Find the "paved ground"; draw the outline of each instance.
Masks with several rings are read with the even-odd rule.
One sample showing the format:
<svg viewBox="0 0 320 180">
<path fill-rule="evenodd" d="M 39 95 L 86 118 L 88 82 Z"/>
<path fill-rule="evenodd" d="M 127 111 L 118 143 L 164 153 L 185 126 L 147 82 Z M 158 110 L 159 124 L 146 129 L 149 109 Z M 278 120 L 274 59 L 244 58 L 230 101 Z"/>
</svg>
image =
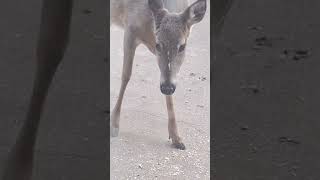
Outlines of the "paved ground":
<svg viewBox="0 0 320 180">
<path fill-rule="evenodd" d="M 225 30 L 222 34 L 221 40 L 217 46 L 217 58 L 213 64 L 213 100 L 211 105 L 212 109 L 213 127 L 211 131 L 215 140 L 214 147 L 214 179 L 233 180 L 247 180 L 252 179 L 257 180 L 315 180 L 320 178 L 319 166 L 319 154 L 320 150 L 319 141 L 319 83 L 319 30 L 320 26 L 318 18 L 319 1 L 315 0 L 303 1 L 255 0 L 239 1 L 234 4 L 225 25 Z"/>
<path fill-rule="evenodd" d="M 37 144 L 35 180 L 71 180 L 108 179 L 106 168 L 107 161 L 106 142 L 107 135 L 106 130 L 107 124 L 104 118 L 104 112 L 107 107 L 107 72 L 104 60 L 106 51 L 105 34 L 105 19 L 106 15 L 105 8 L 105 2 L 100 0 L 93 0 L 89 1 L 79 0 L 75 4 L 70 47 L 53 83 L 40 129 L 40 135 Z M 40 0 L 32 1 L 5 0 L 0 2 L 0 108 L 0 175 L 3 167 L 3 161 L 7 155 L 8 149 L 13 143 L 26 112 L 35 68 L 34 51 L 36 40 L 36 33 L 38 29 L 40 9 L 41 5 Z M 91 10 L 91 14 L 84 13 L 85 8 Z"/>
<path fill-rule="evenodd" d="M 128 85 L 123 104 L 122 115 L 120 125 L 120 133 L 118 138 L 111 138 L 110 156 L 111 160 L 111 180 L 130 179 L 210 179 L 210 174 L 209 170 L 210 144 L 210 66 L 210 42 L 209 38 L 210 34 L 209 24 L 210 18 L 210 8 L 202 22 L 194 26 L 188 42 L 186 60 L 182 67 L 178 82 L 177 90 L 174 95 L 176 114 L 180 134 L 183 139 L 187 149 L 184 151 L 174 149 L 170 146 L 171 142 L 168 139 L 167 121 L 167 116 L 165 100 L 159 89 L 160 79 L 160 72 L 155 58 L 144 46 L 140 46 L 136 53 L 133 70 L 132 78 Z M 123 31 L 113 27 L 111 30 L 111 63 L 111 85 L 110 89 L 111 95 L 111 107 L 113 108 L 117 98 L 121 80 L 122 62 L 122 47 Z"/>
</svg>

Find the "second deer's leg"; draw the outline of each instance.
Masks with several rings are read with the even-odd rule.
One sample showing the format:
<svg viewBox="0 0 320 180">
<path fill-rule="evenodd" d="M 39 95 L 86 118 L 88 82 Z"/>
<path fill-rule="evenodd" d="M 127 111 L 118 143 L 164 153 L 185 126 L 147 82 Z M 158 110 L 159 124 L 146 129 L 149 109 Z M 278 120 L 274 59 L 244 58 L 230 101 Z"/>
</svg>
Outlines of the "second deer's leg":
<svg viewBox="0 0 320 180">
<path fill-rule="evenodd" d="M 169 138 L 173 139 L 172 140 L 172 142 L 175 148 L 183 150 L 185 150 L 185 145 L 183 144 L 181 139 L 178 134 L 178 131 L 176 122 L 174 109 L 173 104 L 173 99 L 171 95 L 170 96 L 166 96 L 166 100 L 168 115 L 168 124 Z"/>
<path fill-rule="evenodd" d="M 40 35 L 38 43 L 37 54 L 37 70 L 33 88 L 33 92 L 27 116 L 25 120 L 22 128 L 20 131 L 15 144 L 11 150 L 6 163 L 4 173 L 2 180 L 31 180 L 32 178 L 33 160 L 34 148 L 36 140 L 37 132 L 43 107 L 51 81 L 58 66 L 63 57 L 64 52 L 67 44 L 72 7 L 72 0 L 44 0 L 43 5 L 40 31 Z"/>
<path fill-rule="evenodd" d="M 110 122 L 110 134 L 113 138 L 114 137 L 118 136 L 119 130 L 120 114 L 123 97 L 128 83 L 130 79 L 132 72 L 132 66 L 136 48 L 138 44 L 137 43 L 135 34 L 131 31 L 130 32 L 130 28 L 127 28 L 127 30 L 125 30 L 124 36 L 124 40 L 123 44 L 124 48 L 123 52 L 124 52 L 123 64 L 122 73 L 122 80 L 118 99 L 117 100 L 116 104 L 112 112 Z"/>
</svg>

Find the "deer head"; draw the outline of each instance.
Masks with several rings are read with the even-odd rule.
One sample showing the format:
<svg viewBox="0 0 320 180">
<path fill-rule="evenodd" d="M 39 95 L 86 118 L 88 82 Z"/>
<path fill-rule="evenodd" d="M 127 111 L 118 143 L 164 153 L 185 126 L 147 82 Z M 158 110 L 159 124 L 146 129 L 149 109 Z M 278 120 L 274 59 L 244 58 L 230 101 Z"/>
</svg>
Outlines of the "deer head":
<svg viewBox="0 0 320 180">
<path fill-rule="evenodd" d="M 160 89 L 163 94 L 167 95 L 171 95 L 175 92 L 176 86 L 176 77 L 184 60 L 185 54 L 185 50 L 187 45 L 187 41 L 190 33 L 191 27 L 202 20 L 205 14 L 206 10 L 206 0 L 199 0 L 192 4 L 186 9 L 179 13 L 172 13 L 165 9 L 162 0 L 149 0 L 148 3 L 154 17 L 156 45 L 155 46 L 157 59 L 161 74 L 160 81 Z"/>
</svg>

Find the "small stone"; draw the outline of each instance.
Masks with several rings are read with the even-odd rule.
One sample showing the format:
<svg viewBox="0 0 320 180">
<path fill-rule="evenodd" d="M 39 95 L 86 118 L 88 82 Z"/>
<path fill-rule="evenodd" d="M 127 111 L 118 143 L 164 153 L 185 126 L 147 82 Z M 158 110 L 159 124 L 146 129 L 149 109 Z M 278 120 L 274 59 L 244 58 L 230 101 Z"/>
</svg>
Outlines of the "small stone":
<svg viewBox="0 0 320 180">
<path fill-rule="evenodd" d="M 297 140 L 286 137 L 279 137 L 279 142 L 282 143 L 290 143 L 295 144 L 299 144 L 301 143 Z"/>
<path fill-rule="evenodd" d="M 247 126 L 242 126 L 240 129 L 244 131 L 248 130 L 250 128 Z"/>
<path fill-rule="evenodd" d="M 252 90 L 254 94 L 255 94 L 259 93 L 259 89 L 257 88 L 253 88 Z"/>
<path fill-rule="evenodd" d="M 205 81 L 206 79 L 206 77 L 201 77 L 201 81 Z"/>
<path fill-rule="evenodd" d="M 250 30 L 259 31 L 263 30 L 263 27 L 259 26 L 249 26 L 248 29 Z"/>
<path fill-rule="evenodd" d="M 286 58 L 293 59 L 291 60 L 297 61 L 307 58 L 310 56 L 310 52 L 309 50 L 297 49 L 299 50 L 295 49 L 297 50 L 289 49 L 285 49 L 284 51 L 283 49 L 282 56 L 280 57 Z"/>
<path fill-rule="evenodd" d="M 93 12 L 89 9 L 84 9 L 82 12 L 82 13 L 87 14 L 91 14 Z"/>
<path fill-rule="evenodd" d="M 287 137 L 279 137 L 279 142 L 287 142 Z"/>
<path fill-rule="evenodd" d="M 290 139 L 287 140 L 287 142 L 295 144 L 299 144 L 301 143 L 297 140 L 288 138 Z"/>
<path fill-rule="evenodd" d="M 255 43 L 257 46 L 272 47 L 272 43 L 270 39 L 265 36 L 263 36 L 255 39 Z"/>
</svg>

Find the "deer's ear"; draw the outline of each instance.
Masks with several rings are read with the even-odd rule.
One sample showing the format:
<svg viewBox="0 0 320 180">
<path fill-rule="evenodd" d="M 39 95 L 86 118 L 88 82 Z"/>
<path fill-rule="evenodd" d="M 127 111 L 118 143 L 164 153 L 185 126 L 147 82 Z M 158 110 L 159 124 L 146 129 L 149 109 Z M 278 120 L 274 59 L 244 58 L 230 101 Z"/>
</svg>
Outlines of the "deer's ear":
<svg viewBox="0 0 320 180">
<path fill-rule="evenodd" d="M 191 5 L 184 11 L 182 15 L 184 19 L 188 26 L 191 26 L 196 23 L 200 22 L 203 18 L 205 14 L 206 10 L 206 0 L 199 0 L 197 1 Z"/>
<path fill-rule="evenodd" d="M 161 0 L 148 0 L 148 4 L 151 11 L 153 15 L 155 21 L 156 29 L 158 29 L 161 23 L 161 22 L 167 11 L 164 8 L 163 1 Z"/>
</svg>

